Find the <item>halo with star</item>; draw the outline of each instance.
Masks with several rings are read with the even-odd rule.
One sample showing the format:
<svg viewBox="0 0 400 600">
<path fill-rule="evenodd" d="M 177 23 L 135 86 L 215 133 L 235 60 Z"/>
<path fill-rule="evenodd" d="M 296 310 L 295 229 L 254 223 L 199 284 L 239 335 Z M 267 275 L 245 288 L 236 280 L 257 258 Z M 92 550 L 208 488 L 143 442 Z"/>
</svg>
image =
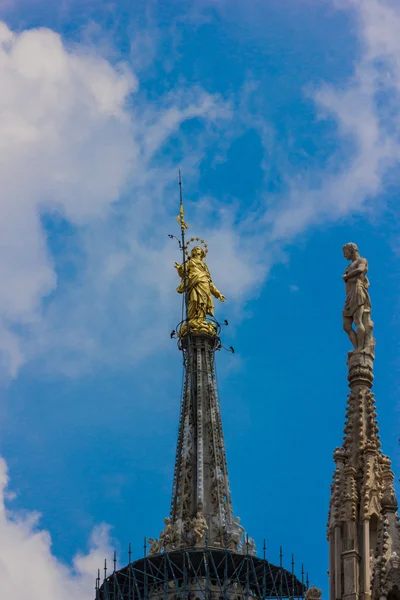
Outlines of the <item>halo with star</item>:
<svg viewBox="0 0 400 600">
<path fill-rule="evenodd" d="M 196 246 L 197 245 L 198 245 L 202 246 L 206 256 L 208 252 L 208 246 L 206 242 L 202 239 L 198 237 L 194 238 L 195 237 L 191 237 L 185 245 L 185 253 L 188 258 L 189 256 L 189 252 L 188 248 L 191 243 L 193 242 L 197 242 Z"/>
</svg>

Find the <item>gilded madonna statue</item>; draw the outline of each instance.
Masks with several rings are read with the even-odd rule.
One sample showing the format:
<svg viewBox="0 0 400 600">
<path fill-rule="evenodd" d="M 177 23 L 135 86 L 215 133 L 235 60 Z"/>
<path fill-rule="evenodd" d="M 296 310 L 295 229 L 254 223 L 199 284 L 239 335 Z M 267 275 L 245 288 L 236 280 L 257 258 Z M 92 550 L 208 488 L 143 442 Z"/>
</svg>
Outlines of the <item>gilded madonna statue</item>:
<svg viewBox="0 0 400 600">
<path fill-rule="evenodd" d="M 207 322 L 207 316 L 214 316 L 214 309 L 213 296 L 223 302 L 225 301 L 225 297 L 216 287 L 213 283 L 211 277 L 208 267 L 204 260 L 206 253 L 204 249 L 200 246 L 196 246 L 192 249 L 191 254 L 186 263 L 186 278 L 188 309 L 189 330 L 200 333 L 215 333 L 215 328 L 213 323 Z M 181 294 L 185 293 L 184 265 L 175 263 L 175 267 L 182 280 L 176 291 Z M 180 332 L 184 334 L 186 328 Z"/>
</svg>

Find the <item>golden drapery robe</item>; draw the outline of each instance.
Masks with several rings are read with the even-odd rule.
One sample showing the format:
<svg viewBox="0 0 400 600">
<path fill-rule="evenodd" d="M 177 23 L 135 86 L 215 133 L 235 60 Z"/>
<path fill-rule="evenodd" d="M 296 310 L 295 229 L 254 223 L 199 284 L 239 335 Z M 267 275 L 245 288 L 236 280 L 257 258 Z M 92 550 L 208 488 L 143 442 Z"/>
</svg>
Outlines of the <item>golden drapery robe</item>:
<svg viewBox="0 0 400 600">
<path fill-rule="evenodd" d="M 212 282 L 211 276 L 207 264 L 200 258 L 196 258 L 192 257 L 187 261 L 186 266 L 187 291 L 188 297 L 188 316 L 189 320 L 206 320 L 206 315 L 214 316 L 214 306 L 212 296 L 219 298 L 222 296 Z M 179 275 L 183 278 L 177 289 L 177 293 L 184 293 L 185 289 L 184 280 L 183 265 L 178 269 Z"/>
</svg>

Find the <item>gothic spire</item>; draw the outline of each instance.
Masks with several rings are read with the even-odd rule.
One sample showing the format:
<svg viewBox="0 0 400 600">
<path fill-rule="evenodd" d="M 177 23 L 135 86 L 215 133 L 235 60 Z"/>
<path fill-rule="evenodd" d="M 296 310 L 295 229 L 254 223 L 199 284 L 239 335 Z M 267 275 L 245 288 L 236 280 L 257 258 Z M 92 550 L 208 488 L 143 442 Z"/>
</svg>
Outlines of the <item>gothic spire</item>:
<svg viewBox="0 0 400 600">
<path fill-rule="evenodd" d="M 182 181 L 179 173 L 180 197 L 180 210 L 177 219 L 181 229 L 180 248 L 182 252 L 182 262 L 174 264 L 180 280 L 177 291 L 184 299 L 184 318 L 177 329 L 178 345 L 183 354 L 184 364 L 184 378 L 170 515 L 165 520 L 165 526 L 158 540 L 151 539 L 150 554 L 186 547 L 207 546 L 255 553 L 255 546 L 252 538 L 247 538 L 244 549 L 244 530 L 238 517 L 234 519 L 233 514 L 215 368 L 215 352 L 221 348 L 219 333 L 220 327 L 214 316 L 214 298 L 224 302 L 225 297 L 214 284 L 206 260 L 208 249 L 206 242 L 198 237 L 185 240 L 185 233 L 189 227 L 185 221 L 182 197 Z"/>
<path fill-rule="evenodd" d="M 105 570 L 103 584 L 96 578 L 96 600 L 238 600 L 273 600 L 286 598 L 290 600 L 320 600 L 322 591 L 313 586 L 306 591 L 303 565 L 301 582 L 294 574 L 295 562 L 292 554 L 291 572 L 283 567 L 283 555 L 281 547 L 279 567 L 267 560 L 265 540 L 262 559 L 256 556 L 254 541 L 246 535 L 238 517 L 234 518 L 233 514 L 215 368 L 215 352 L 222 348 L 219 336 L 220 327 L 214 316 L 214 299 L 224 302 L 225 298 L 214 284 L 206 260 L 208 248 L 204 240 L 198 238 L 184 239 L 187 229 L 182 198 L 182 181 L 179 173 L 180 197 L 180 209 L 177 219 L 180 226 L 181 239 L 170 235 L 178 241 L 182 255 L 182 263 L 174 263 L 180 282 L 176 291 L 182 295 L 184 307 L 181 324 L 171 333 L 171 338 L 178 337 L 178 347 L 183 355 L 184 377 L 170 514 L 164 520 L 164 526 L 158 538 L 144 540 L 144 556 L 132 562 L 129 548 L 129 564 L 116 571 L 116 558 L 113 572 L 109 575 Z"/>
<path fill-rule="evenodd" d="M 397 524 L 397 504 L 393 484 L 393 475 L 389 458 L 382 453 L 381 448 L 374 395 L 371 391 L 373 380 L 373 367 L 375 342 L 371 317 L 367 260 L 360 256 L 357 246 L 351 242 L 342 247 L 344 256 L 350 262 L 344 273 L 346 296 L 343 312 L 343 326 L 354 348 L 348 355 L 347 365 L 350 392 L 348 396 L 343 445 L 334 451 L 335 470 L 332 483 L 328 526 L 328 538 L 330 549 L 330 600 L 344 599 L 349 600 L 382 600 L 388 598 L 393 585 L 400 583 L 399 559 L 400 547 L 399 530 Z"/>
</svg>

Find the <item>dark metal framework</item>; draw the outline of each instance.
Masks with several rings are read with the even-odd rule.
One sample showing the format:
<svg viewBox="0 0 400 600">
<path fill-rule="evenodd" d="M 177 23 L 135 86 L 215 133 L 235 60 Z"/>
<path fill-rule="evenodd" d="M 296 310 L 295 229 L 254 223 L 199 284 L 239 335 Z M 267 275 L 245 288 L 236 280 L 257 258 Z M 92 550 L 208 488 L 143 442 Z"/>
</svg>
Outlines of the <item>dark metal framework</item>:
<svg viewBox="0 0 400 600">
<path fill-rule="evenodd" d="M 294 574 L 294 558 L 290 572 L 282 566 L 282 550 L 280 554 L 280 566 L 275 566 L 266 560 L 264 544 L 264 558 L 259 558 L 246 554 L 242 554 L 223 549 L 210 548 L 188 549 L 162 553 L 154 556 L 147 556 L 129 564 L 124 569 L 116 570 L 116 558 L 114 558 L 114 570 L 108 577 L 106 563 L 102 584 L 99 572 L 96 582 L 96 593 L 95 600 L 212 600 L 252 600 L 256 598 L 260 600 L 279 599 L 287 598 L 291 600 L 303 598 L 309 582 L 304 583 L 304 569 L 302 569 L 302 582 Z"/>
</svg>

